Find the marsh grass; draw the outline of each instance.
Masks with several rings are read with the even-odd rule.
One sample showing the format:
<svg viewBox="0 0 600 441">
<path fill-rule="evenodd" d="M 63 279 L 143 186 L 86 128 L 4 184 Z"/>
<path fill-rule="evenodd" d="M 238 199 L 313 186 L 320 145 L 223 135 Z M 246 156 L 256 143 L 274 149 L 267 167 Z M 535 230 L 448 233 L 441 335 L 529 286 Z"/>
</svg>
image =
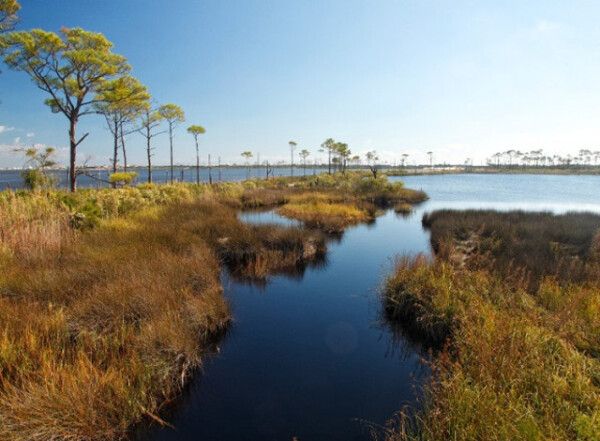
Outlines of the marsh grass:
<svg viewBox="0 0 600 441">
<path fill-rule="evenodd" d="M 481 223 L 466 218 L 464 212 L 437 212 L 427 220 L 436 231 L 440 254 L 433 262 L 422 257 L 399 259 L 383 288 L 383 302 L 387 318 L 408 327 L 440 347 L 433 365 L 432 381 L 424 388 L 422 402 L 423 410 L 410 418 L 401 415 L 379 437 L 386 440 L 433 440 L 448 439 L 515 440 L 600 440 L 600 343 L 600 283 L 592 270 L 584 272 L 587 276 L 577 281 L 569 280 L 570 275 L 579 273 L 563 273 L 554 259 L 540 267 L 533 260 L 534 252 L 560 239 L 558 250 L 585 262 L 589 270 L 595 265 L 592 244 L 597 236 L 597 217 L 590 215 L 551 216 L 547 214 L 505 213 L 474 215 Z M 461 241 L 486 238 L 486 231 L 495 231 L 494 240 L 525 240 L 529 245 L 483 247 L 475 246 L 472 258 L 482 252 L 493 254 L 483 258 L 483 263 L 460 265 L 450 259 L 452 252 L 443 250 Z M 530 254 L 523 259 L 523 267 L 515 266 L 515 248 Z M 525 274 L 532 274 L 540 279 L 533 285 Z M 507 270 L 516 271 L 520 276 L 506 277 Z M 488 230 L 492 223 L 507 230 Z M 538 225 L 543 235 L 534 233 L 533 224 Z"/>
<path fill-rule="evenodd" d="M 9 192 L 0 193 L 0 251 L 0 263 L 5 260 L 20 259 L 33 259 L 43 254 L 48 253 L 54 255 L 59 255 L 62 249 L 72 238 L 74 233 L 70 223 L 70 217 L 68 211 L 57 206 L 47 199 L 40 197 L 18 197 Z"/>
<path fill-rule="evenodd" d="M 369 220 L 376 212 L 368 198 L 377 199 L 372 187 L 382 183 L 362 184 L 363 176 L 350 174 L 336 176 L 213 184 L 145 185 L 117 189 L 85 190 L 70 194 L 59 191 L 0 193 L 0 440 L 5 441 L 111 440 L 123 438 L 132 425 L 144 420 L 161 422 L 159 412 L 164 403 L 177 396 L 191 374 L 201 366 L 204 354 L 216 345 L 231 319 L 219 280 L 224 265 L 237 277 L 261 282 L 273 273 L 296 274 L 326 258 L 326 240 L 322 231 L 305 227 L 255 226 L 239 222 L 237 210 L 247 207 L 317 206 L 310 213 L 324 212 L 323 219 L 340 219 L 340 230 L 350 216 L 355 221 Z M 385 183 L 382 192 L 388 194 L 391 188 Z M 406 192 L 399 184 L 394 189 Z"/>
<path fill-rule="evenodd" d="M 300 193 L 291 196 L 289 202 L 278 209 L 278 213 L 284 216 L 304 222 L 308 226 L 320 229 L 328 233 L 340 233 L 350 226 L 365 222 L 372 222 L 385 209 L 397 204 L 404 204 L 408 206 L 428 199 L 425 193 L 404 188 L 401 182 L 388 183 L 386 175 L 382 175 L 377 179 L 372 178 L 369 174 L 359 173 L 348 173 L 346 174 L 324 175 L 302 182 L 299 188 L 312 188 L 318 191 L 310 193 Z"/>
<path fill-rule="evenodd" d="M 202 238 L 193 234 L 201 207 L 180 206 L 176 215 L 159 212 L 109 221 L 101 228 L 82 235 L 63 246 L 60 258 L 43 255 L 25 260 L 15 260 L 3 275 L 0 300 L 0 423 L 4 440 L 109 439 L 122 435 L 130 424 L 152 414 L 162 400 L 177 394 L 188 375 L 201 364 L 201 357 L 208 338 L 223 331 L 229 320 L 228 307 L 222 295 L 218 262 Z"/>
<path fill-rule="evenodd" d="M 374 220 L 376 211 L 375 207 L 367 207 L 363 204 L 359 205 L 355 204 L 314 201 L 308 201 L 306 202 L 296 202 L 287 204 L 277 211 L 281 215 L 304 222 L 309 227 L 320 229 L 329 233 L 339 233 L 349 226 L 364 222 L 369 222 Z"/>
<path fill-rule="evenodd" d="M 577 282 L 589 279 L 594 252 L 593 239 L 600 229 L 600 215 L 589 213 L 569 213 L 561 215 L 555 215 L 551 213 L 527 213 L 522 211 L 502 212 L 487 210 L 469 210 L 463 211 L 441 210 L 423 216 L 423 224 L 431 230 L 431 241 L 434 251 L 443 258 L 451 259 L 458 254 L 462 254 L 468 267 L 473 268 L 479 265 L 498 272 L 505 277 L 515 277 L 522 269 L 534 286 L 544 277 L 550 275 L 564 281 Z"/>
</svg>

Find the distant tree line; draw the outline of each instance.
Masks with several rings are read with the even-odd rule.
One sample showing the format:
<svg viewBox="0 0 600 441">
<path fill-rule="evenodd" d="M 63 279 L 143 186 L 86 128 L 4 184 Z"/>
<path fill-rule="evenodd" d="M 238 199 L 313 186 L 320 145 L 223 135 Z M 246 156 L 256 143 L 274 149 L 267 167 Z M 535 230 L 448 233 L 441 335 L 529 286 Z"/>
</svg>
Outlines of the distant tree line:
<svg viewBox="0 0 600 441">
<path fill-rule="evenodd" d="M 600 160 L 600 151 L 592 151 L 588 149 L 580 149 L 577 155 L 569 155 L 562 156 L 556 154 L 552 155 L 544 153 L 543 149 L 533 150 L 526 152 L 512 149 L 502 152 L 497 152 L 487 159 L 487 163 L 488 167 L 513 169 L 520 168 L 560 168 L 564 169 L 592 167 L 597 167 Z"/>
</svg>

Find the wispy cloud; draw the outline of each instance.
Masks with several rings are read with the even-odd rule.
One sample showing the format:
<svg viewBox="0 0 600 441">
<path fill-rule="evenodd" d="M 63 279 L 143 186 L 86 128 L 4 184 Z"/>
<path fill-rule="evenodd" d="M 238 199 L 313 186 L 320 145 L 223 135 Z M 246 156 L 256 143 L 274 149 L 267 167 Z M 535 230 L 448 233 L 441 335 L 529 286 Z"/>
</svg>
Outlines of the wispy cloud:
<svg viewBox="0 0 600 441">
<path fill-rule="evenodd" d="M 0 167 L 22 167 L 25 161 L 24 152 L 25 148 L 33 147 L 40 150 L 49 147 L 45 144 L 37 143 L 26 147 L 18 143 L 11 143 L 7 144 L 0 144 Z M 55 150 L 54 159 L 60 164 L 66 164 L 69 157 L 69 147 L 60 147 Z"/>
<path fill-rule="evenodd" d="M 563 26 L 561 24 L 545 19 L 540 19 L 535 25 L 532 30 L 534 33 L 541 34 L 545 34 L 554 32 L 562 30 Z"/>
<path fill-rule="evenodd" d="M 9 132 L 15 130 L 15 127 L 9 127 L 1 125 L 0 126 L 0 133 Z"/>
<path fill-rule="evenodd" d="M 27 139 L 28 138 L 31 138 L 35 136 L 35 133 L 34 132 L 30 132 L 26 134 Z"/>
<path fill-rule="evenodd" d="M 0 152 L 5 153 L 14 153 L 16 149 L 20 148 L 19 147 L 15 145 L 11 144 L 0 144 Z"/>
</svg>

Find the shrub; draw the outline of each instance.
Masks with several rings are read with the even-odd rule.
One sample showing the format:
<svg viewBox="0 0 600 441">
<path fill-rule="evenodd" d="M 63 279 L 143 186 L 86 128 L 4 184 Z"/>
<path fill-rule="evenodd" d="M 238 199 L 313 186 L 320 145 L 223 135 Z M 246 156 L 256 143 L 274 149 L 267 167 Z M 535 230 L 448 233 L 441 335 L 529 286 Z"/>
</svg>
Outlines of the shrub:
<svg viewBox="0 0 600 441">
<path fill-rule="evenodd" d="M 138 172 L 117 172 L 119 173 L 114 173 L 109 176 L 110 182 L 117 185 L 127 185 L 133 182 L 138 176 Z"/>
</svg>

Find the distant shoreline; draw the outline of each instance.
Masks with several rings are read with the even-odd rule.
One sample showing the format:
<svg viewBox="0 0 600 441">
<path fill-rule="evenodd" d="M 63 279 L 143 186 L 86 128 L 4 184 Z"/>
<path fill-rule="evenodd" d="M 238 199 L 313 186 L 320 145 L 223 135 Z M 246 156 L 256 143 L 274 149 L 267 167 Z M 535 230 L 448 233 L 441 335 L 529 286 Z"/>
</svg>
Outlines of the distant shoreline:
<svg viewBox="0 0 600 441">
<path fill-rule="evenodd" d="M 382 170 L 388 176 L 396 176 L 400 177 L 405 176 L 445 175 L 450 174 L 493 174 L 538 175 L 600 175 L 600 165 L 599 167 L 571 169 L 538 168 L 534 169 L 530 168 L 518 168 L 513 169 L 503 168 L 494 168 L 480 167 L 453 169 L 444 169 L 438 170 L 434 169 L 420 170 Z"/>
<path fill-rule="evenodd" d="M 566 168 L 542 167 L 537 168 L 525 167 L 510 168 L 506 167 L 488 167 L 482 166 L 476 167 L 450 166 L 441 166 L 427 167 L 421 166 L 400 168 L 380 166 L 379 170 L 389 176 L 412 176 L 458 174 L 538 174 L 571 175 L 600 175 L 600 166 L 593 166 Z M 264 169 L 267 165 L 253 165 L 249 166 L 241 165 L 222 164 L 209 166 L 203 165 L 199 166 L 200 170 L 217 169 Z M 113 167 L 105 166 L 91 166 L 89 167 L 79 167 L 80 170 L 101 171 L 111 171 Z M 328 165 L 307 165 L 306 170 L 329 170 Z M 195 169 L 196 165 L 173 165 L 173 169 Z M 128 166 L 128 170 L 145 170 L 148 166 L 135 165 Z M 368 170 L 368 166 L 348 166 L 346 170 Z M 11 167 L 13 168 L 0 168 L 0 172 L 11 171 L 20 171 L 27 168 Z M 291 169 L 290 164 L 285 165 L 268 165 L 274 169 Z M 152 170 L 170 170 L 170 165 L 152 166 Z M 55 167 L 48 170 L 66 172 L 67 167 Z M 294 169 L 301 170 L 305 168 L 301 165 L 294 165 Z"/>
</svg>

